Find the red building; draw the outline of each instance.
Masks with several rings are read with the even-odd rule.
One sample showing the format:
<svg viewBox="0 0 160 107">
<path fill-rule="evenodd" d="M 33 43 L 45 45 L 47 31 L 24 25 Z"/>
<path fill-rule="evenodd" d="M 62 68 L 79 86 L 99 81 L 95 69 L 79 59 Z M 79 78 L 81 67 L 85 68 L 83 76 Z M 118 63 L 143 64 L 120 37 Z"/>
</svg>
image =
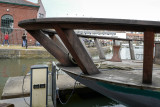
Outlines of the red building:
<svg viewBox="0 0 160 107">
<path fill-rule="evenodd" d="M 19 27 L 18 26 L 18 22 L 22 20 L 28 19 L 37 18 L 37 14 L 40 7 L 40 5 L 38 2 L 37 4 L 24 0 L 0 0 L 0 32 L 0 43 L 1 45 L 4 38 L 4 33 L 7 32 L 9 33 L 9 40 L 10 44 L 21 44 L 22 42 L 22 37 L 23 33 L 27 33 L 28 46 L 29 45 L 34 45 L 35 43 L 35 39 L 24 30 Z"/>
<path fill-rule="evenodd" d="M 126 38 L 129 39 L 130 39 L 143 40 L 144 38 L 144 37 L 143 33 L 126 33 Z"/>
</svg>

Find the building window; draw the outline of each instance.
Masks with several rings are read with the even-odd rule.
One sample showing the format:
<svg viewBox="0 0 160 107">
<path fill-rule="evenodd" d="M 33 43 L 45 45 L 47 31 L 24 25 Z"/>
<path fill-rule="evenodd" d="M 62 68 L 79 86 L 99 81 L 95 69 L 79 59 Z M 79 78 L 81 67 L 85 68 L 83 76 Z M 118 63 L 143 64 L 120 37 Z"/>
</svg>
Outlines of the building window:
<svg viewBox="0 0 160 107">
<path fill-rule="evenodd" d="M 39 14 L 39 18 L 44 18 L 44 14 L 40 13 Z"/>
<path fill-rule="evenodd" d="M 8 34 L 12 33 L 13 29 L 13 27 L 14 21 L 12 16 L 10 15 L 3 15 L 1 19 L 1 29 L 2 33 L 8 32 Z"/>
</svg>

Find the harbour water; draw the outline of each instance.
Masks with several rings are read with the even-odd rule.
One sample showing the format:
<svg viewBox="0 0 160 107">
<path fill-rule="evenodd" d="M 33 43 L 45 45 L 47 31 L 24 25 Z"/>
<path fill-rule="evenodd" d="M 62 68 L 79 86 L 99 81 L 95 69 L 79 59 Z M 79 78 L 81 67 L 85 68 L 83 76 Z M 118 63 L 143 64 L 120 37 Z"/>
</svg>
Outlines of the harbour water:
<svg viewBox="0 0 160 107">
<path fill-rule="evenodd" d="M 53 62 L 51 61 L 56 61 L 53 59 L 1 59 L 0 64 L 0 94 L 1 96 L 6 80 L 7 82 L 8 77 L 21 76 L 25 75 L 26 73 L 30 71 L 30 67 L 31 65 L 40 64 L 47 64 Z M 84 98 L 76 94 L 74 95 L 73 95 L 70 101 L 67 105 L 63 105 L 59 103 L 58 106 L 59 107 L 63 107 L 61 106 L 68 107 L 125 107 L 124 105 L 120 104 L 117 102 L 103 96 L 99 94 L 97 96 L 86 98 Z M 124 59 L 130 59 L 130 57 L 129 48 L 122 48 L 121 51 L 121 58 Z M 135 48 L 135 56 L 139 55 L 139 56 L 135 58 L 138 60 L 142 60 L 142 56 L 143 50 L 142 48 Z M 106 54 L 106 58 L 109 59 L 112 57 L 112 53 L 108 53 L 110 54 Z M 98 56 L 94 56 L 93 59 L 98 59 Z"/>
</svg>

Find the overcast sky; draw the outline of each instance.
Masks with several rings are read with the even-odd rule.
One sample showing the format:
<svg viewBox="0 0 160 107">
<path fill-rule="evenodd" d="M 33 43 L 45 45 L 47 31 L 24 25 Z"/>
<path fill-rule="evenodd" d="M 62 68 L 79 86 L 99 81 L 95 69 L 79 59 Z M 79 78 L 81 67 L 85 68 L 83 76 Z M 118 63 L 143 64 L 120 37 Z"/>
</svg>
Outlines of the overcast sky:
<svg viewBox="0 0 160 107">
<path fill-rule="evenodd" d="M 108 18 L 112 18 L 131 19 L 150 20 L 153 20 L 160 21 L 160 0 L 42 0 L 43 3 L 46 11 L 47 17 L 89 17 Z"/>
</svg>

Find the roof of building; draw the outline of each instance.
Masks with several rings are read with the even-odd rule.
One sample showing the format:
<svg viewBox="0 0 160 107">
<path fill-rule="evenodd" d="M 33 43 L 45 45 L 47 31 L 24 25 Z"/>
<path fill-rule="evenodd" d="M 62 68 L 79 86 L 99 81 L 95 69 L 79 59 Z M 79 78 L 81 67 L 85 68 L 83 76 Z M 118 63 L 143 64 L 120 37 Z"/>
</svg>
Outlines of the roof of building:
<svg viewBox="0 0 160 107">
<path fill-rule="evenodd" d="M 39 7 L 39 5 L 28 1 L 26 0 L 0 0 L 0 3 L 12 4 L 16 5 L 20 5 L 34 7 Z"/>
<path fill-rule="evenodd" d="M 141 37 L 145 35 L 142 34 L 130 33 L 126 33 L 126 36 L 141 36 Z"/>
</svg>

